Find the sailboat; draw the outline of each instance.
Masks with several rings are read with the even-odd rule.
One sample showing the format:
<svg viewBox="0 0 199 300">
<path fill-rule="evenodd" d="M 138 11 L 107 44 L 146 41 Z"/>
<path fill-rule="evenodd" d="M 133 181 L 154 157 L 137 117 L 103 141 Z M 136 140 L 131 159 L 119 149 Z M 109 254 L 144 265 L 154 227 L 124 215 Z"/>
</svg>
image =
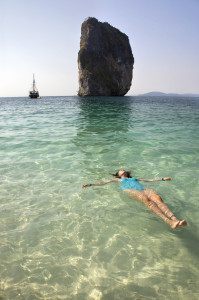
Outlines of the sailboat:
<svg viewBox="0 0 199 300">
<path fill-rule="evenodd" d="M 33 73 L 33 81 L 32 90 L 29 91 L 29 97 L 32 98 L 40 98 L 39 93 L 36 87 L 34 75 Z"/>
</svg>

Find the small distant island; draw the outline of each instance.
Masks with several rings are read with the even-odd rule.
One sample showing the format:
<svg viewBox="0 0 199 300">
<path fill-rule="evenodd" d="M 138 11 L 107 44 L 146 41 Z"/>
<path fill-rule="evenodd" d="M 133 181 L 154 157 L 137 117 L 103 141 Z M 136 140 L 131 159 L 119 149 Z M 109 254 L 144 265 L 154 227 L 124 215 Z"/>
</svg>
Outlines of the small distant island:
<svg viewBox="0 0 199 300">
<path fill-rule="evenodd" d="M 134 59 L 128 37 L 123 33 L 106 22 L 105 23 L 99 22 L 96 18 L 90 17 L 82 23 L 81 34 L 80 49 L 78 55 L 79 83 L 79 87 L 78 96 L 124 96 L 129 91 L 131 84 Z"/>
</svg>

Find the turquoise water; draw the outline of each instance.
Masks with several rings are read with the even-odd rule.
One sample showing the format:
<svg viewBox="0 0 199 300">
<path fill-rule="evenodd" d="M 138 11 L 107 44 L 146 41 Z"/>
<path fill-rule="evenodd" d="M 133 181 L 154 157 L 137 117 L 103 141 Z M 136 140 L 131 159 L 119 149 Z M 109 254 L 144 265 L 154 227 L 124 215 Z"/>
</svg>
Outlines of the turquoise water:
<svg viewBox="0 0 199 300">
<path fill-rule="evenodd" d="M 198 183 L 199 167 L 199 98 L 165 97 L 82 98 L 76 97 L 45 97 L 36 100 L 25 98 L 0 98 L 0 171 L 1 176 L 0 213 L 0 299 L 92 299 L 99 300 L 126 299 L 198 299 L 199 295 L 199 201 L 199 187 Z M 82 189 L 82 184 L 110 179 L 112 173 L 122 168 L 130 170 L 135 177 L 150 178 L 173 177 L 173 181 L 148 183 L 144 185 L 157 191 L 179 219 L 185 218 L 189 224 L 186 228 L 172 229 L 149 210 L 141 203 L 127 197 L 116 183 Z"/>
</svg>

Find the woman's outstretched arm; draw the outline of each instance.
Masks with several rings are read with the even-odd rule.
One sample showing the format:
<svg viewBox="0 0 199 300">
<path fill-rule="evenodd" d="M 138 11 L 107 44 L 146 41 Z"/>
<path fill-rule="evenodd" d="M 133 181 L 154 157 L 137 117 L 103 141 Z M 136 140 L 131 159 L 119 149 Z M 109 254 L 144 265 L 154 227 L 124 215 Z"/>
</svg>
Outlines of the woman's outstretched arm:
<svg viewBox="0 0 199 300">
<path fill-rule="evenodd" d="M 142 179 L 140 178 L 136 180 L 148 182 L 161 181 L 170 181 L 173 179 L 170 177 L 165 177 L 167 178 L 153 179 Z"/>
<path fill-rule="evenodd" d="M 118 181 L 117 177 L 116 179 L 113 179 L 102 182 L 95 183 L 87 184 L 82 185 L 82 188 L 93 186 L 96 186 L 103 185 L 107 184 L 111 182 L 117 182 Z"/>
</svg>

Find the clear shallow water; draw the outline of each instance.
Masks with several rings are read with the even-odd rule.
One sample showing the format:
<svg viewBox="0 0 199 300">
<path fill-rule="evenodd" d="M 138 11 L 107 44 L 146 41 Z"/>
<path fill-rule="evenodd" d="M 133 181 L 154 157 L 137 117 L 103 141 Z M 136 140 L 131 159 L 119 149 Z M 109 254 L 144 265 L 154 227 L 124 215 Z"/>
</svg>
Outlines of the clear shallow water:
<svg viewBox="0 0 199 300">
<path fill-rule="evenodd" d="M 25 98 L 0 98 L 0 175 L 1 179 L 0 210 L 0 299 L 138 299 L 198 299 L 199 295 L 199 213 L 198 202 L 199 188 L 198 184 L 199 166 L 199 98 L 137 97 L 109 98 L 45 97 L 36 100 Z M 129 199 L 115 183 L 104 186 L 81 189 L 82 184 L 106 180 L 121 167 L 131 170 L 134 176 L 144 178 L 173 177 L 173 182 L 157 182 L 144 185 L 150 188 L 154 188 L 178 217 L 187 219 L 189 227 L 173 230 L 145 208 L 143 204 Z"/>
</svg>

